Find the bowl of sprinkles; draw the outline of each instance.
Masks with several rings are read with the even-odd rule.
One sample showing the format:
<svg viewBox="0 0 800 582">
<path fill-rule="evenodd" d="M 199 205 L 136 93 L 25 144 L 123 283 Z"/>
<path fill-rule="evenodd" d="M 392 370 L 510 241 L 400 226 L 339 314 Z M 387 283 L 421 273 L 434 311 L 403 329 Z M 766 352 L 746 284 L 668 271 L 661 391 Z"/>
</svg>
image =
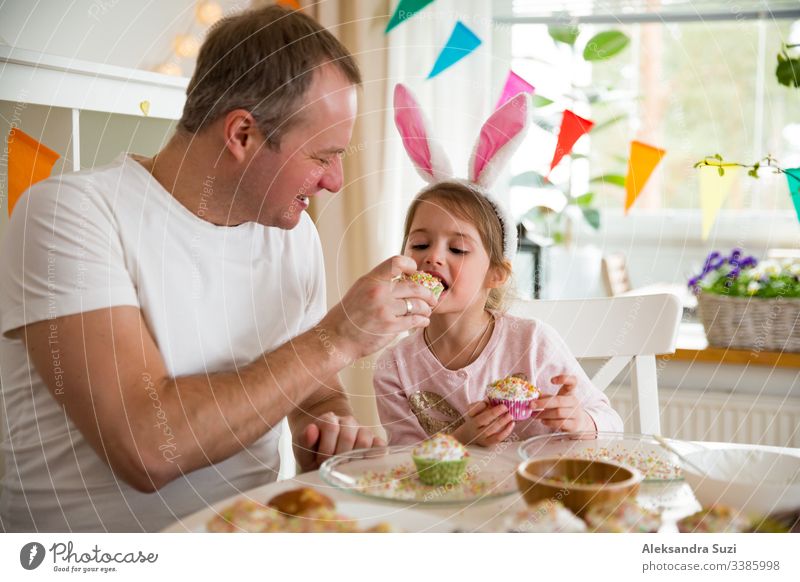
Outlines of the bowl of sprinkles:
<svg viewBox="0 0 800 582">
<path fill-rule="evenodd" d="M 523 461 L 516 472 L 518 488 L 529 505 L 548 499 L 559 501 L 580 517 L 593 506 L 599 504 L 617 504 L 628 498 L 634 498 L 638 492 L 642 476 L 637 470 L 615 462 L 564 457 L 546 457 Z"/>
<path fill-rule="evenodd" d="M 679 460 L 670 453 L 664 450 L 652 436 L 633 433 L 601 432 L 557 433 L 535 436 L 521 443 L 518 449 L 519 456 L 524 460 L 549 456 L 582 458 L 588 460 L 610 461 L 632 467 L 641 473 L 645 482 L 667 482 L 684 480 Z"/>
</svg>

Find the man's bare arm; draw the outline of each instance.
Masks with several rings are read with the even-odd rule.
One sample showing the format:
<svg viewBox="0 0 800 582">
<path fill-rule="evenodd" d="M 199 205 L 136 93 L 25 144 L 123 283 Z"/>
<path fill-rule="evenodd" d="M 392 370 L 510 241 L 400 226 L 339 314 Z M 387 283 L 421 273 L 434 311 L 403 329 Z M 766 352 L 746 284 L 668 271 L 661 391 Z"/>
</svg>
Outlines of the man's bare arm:
<svg viewBox="0 0 800 582">
<path fill-rule="evenodd" d="M 301 402 L 319 388 L 319 378 L 330 377 L 343 365 L 325 350 L 313 332 L 302 335 L 250 364 L 230 372 L 172 378 L 168 376 L 163 360 L 137 308 L 122 306 L 37 322 L 23 329 L 22 336 L 36 368 L 56 398 L 90 444 L 121 478 L 141 491 L 154 491 L 180 475 L 223 460 L 252 443 L 289 413 L 296 402 Z M 55 373 L 51 348 L 58 345 L 59 379 Z"/>
<path fill-rule="evenodd" d="M 392 283 L 396 274 L 414 270 L 415 264 L 406 257 L 394 257 L 360 279 L 322 321 L 318 328 L 299 336 L 246 366 L 227 372 L 172 378 L 138 308 L 127 306 L 114 307 L 32 323 L 18 330 L 36 369 L 87 441 L 121 478 L 140 491 L 154 491 L 183 474 L 222 461 L 252 443 L 318 390 L 322 379 L 334 377 L 339 370 L 352 361 L 378 349 L 402 331 L 427 324 L 433 298 L 429 291 L 412 283 Z M 330 432 L 323 423 L 316 448 L 326 450 Z M 414 315 L 404 316 L 406 298 L 412 298 L 416 305 Z M 53 346 L 58 344 L 58 367 L 54 366 Z"/>
</svg>

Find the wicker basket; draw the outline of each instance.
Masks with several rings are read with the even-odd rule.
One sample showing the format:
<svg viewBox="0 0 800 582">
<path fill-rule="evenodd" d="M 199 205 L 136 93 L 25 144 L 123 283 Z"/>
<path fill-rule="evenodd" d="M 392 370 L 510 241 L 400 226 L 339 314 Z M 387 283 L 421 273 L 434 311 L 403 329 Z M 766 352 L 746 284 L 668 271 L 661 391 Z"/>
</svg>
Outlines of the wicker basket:
<svg viewBox="0 0 800 582">
<path fill-rule="evenodd" d="M 756 298 L 732 297 L 706 293 L 701 293 L 698 298 L 698 309 L 710 346 L 752 349 L 767 351 L 781 351 L 800 352 L 800 298 Z"/>
</svg>

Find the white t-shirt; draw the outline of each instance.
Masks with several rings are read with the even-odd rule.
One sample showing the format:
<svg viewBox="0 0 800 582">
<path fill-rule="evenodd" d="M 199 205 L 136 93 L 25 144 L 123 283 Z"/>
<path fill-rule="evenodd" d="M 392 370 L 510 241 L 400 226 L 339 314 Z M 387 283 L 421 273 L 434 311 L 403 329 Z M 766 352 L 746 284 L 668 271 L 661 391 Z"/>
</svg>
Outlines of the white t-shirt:
<svg viewBox="0 0 800 582">
<path fill-rule="evenodd" d="M 5 469 L 0 497 L 0 518 L 5 531 L 154 531 L 208 504 L 276 479 L 279 468 L 278 447 L 280 425 L 228 460 L 177 479 L 153 494 L 142 494 L 115 477 L 59 406 L 29 361 L 23 343 L 6 335 L 9 331 L 34 322 L 114 306 L 139 306 L 171 375 L 178 376 L 222 372 L 251 361 L 315 325 L 325 313 L 324 270 L 320 240 L 311 219 L 304 213 L 298 226 L 290 231 L 248 223 L 233 227 L 219 227 L 199 218 L 180 204 L 134 159 L 124 156 L 105 168 L 52 178 L 35 185 L 17 203 L 0 250 L 0 358 L 2 441 Z M 149 394 L 158 415 L 153 430 L 162 430 L 164 455 L 181 454 L 155 392 Z M 214 176 L 204 179 L 199 215 L 214 192 Z M 70 347 L 51 343 L 53 366 L 60 366 L 59 355 Z"/>
</svg>

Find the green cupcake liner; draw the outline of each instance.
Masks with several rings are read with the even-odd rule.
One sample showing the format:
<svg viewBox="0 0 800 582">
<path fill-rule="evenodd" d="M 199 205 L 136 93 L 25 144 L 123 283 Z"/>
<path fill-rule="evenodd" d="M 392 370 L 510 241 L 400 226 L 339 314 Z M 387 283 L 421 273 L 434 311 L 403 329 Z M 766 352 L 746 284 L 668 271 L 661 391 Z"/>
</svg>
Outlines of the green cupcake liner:
<svg viewBox="0 0 800 582">
<path fill-rule="evenodd" d="M 437 486 L 458 483 L 466 470 L 468 459 L 464 458 L 459 460 L 447 461 L 442 461 L 430 459 L 425 459 L 414 456 L 413 459 L 415 463 L 420 481 L 427 485 Z"/>
</svg>

